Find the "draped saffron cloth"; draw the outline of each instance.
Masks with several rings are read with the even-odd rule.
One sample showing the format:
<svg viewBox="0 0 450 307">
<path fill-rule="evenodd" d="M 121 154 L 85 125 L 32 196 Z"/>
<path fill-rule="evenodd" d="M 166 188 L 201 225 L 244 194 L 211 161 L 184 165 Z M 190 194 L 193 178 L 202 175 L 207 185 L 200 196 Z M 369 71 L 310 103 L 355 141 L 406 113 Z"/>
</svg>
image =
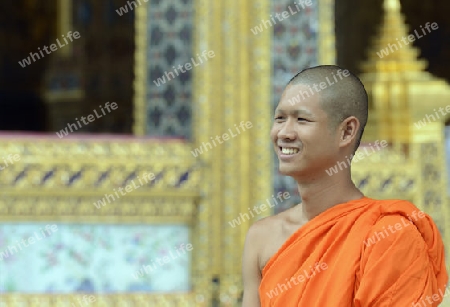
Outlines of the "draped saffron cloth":
<svg viewBox="0 0 450 307">
<path fill-rule="evenodd" d="M 448 277 L 445 265 L 444 246 L 440 233 L 431 218 L 406 200 L 376 200 L 364 197 L 363 198 L 334 206 L 314 218 L 296 231 L 267 263 L 262 272 L 262 279 L 259 289 L 261 306 L 289 307 L 293 306 L 312 307 L 351 306 L 358 307 L 369 306 L 373 307 L 382 306 L 408 307 L 437 306 L 445 296 Z"/>
</svg>

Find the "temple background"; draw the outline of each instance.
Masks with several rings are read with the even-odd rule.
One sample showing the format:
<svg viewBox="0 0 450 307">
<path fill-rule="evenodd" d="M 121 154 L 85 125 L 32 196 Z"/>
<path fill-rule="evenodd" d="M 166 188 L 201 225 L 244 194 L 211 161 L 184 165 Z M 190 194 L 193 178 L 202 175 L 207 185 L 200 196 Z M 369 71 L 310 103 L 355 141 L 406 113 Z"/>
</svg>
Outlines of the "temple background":
<svg viewBox="0 0 450 307">
<path fill-rule="evenodd" d="M 450 240 L 449 184 L 450 154 L 450 115 L 438 117 L 419 128 L 415 124 L 434 113 L 433 109 L 450 105 L 450 4 L 444 0 L 422 1 L 390 1 L 320 0 L 312 2 L 287 19 L 267 27 L 257 34 L 250 31 L 273 15 L 295 7 L 293 1 L 281 0 L 248 1 L 166 0 L 135 1 L 103 0 L 5 0 L 0 5 L 0 137 L 0 194 L 0 306 L 238 306 L 242 295 L 241 258 L 245 233 L 253 221 L 297 204 L 300 200 L 293 180 L 278 175 L 276 162 L 269 140 L 271 116 L 287 81 L 299 70 L 313 65 L 337 63 L 357 73 L 364 80 L 371 100 L 370 118 L 363 147 L 376 140 L 387 140 L 390 146 L 353 166 L 353 179 L 366 195 L 376 198 L 401 198 L 410 200 L 435 218 L 448 249 Z M 412 33 L 427 22 L 437 22 L 440 28 L 381 59 L 376 53 L 403 35 Z M 69 32 L 79 31 L 80 38 L 23 68 L 17 63 L 44 46 L 54 43 Z M 268 211 L 230 226 L 233 220 L 248 212 L 249 207 L 266 202 L 279 192 L 288 192 L 291 197 Z M 206 50 L 215 54 L 202 64 L 158 86 L 155 81 L 179 64 L 189 63 Z M 118 108 L 64 136 L 60 132 L 84 116 L 100 112 L 107 102 L 116 102 Z M 234 130 L 243 120 L 253 126 L 222 144 L 213 144 L 211 138 Z M 19 241 L 35 236 L 42 239 L 19 249 Z M 172 257 L 160 266 L 154 264 L 165 257 Z M 117 191 L 128 186 L 132 188 L 123 195 Z M 56 231 L 49 231 L 46 225 L 55 225 Z"/>
</svg>

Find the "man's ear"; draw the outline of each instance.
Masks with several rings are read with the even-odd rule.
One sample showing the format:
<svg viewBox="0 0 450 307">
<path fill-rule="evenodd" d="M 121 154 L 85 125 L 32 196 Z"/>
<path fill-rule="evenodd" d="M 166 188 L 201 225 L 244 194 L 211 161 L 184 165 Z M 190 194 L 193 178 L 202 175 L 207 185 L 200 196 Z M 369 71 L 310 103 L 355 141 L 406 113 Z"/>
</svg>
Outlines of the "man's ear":
<svg viewBox="0 0 450 307">
<path fill-rule="evenodd" d="M 341 147 L 345 147 L 350 145 L 351 144 L 355 141 L 356 141 L 357 136 L 360 125 L 359 121 L 355 116 L 351 116 L 347 118 L 340 124 L 340 138 L 339 142 Z"/>
</svg>

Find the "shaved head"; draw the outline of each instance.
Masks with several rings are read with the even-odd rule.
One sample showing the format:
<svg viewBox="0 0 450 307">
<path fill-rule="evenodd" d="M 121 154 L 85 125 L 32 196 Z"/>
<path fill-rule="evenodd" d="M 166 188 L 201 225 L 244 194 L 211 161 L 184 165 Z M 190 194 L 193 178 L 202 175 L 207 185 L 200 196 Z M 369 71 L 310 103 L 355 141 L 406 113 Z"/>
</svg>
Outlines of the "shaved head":
<svg viewBox="0 0 450 307">
<path fill-rule="evenodd" d="M 303 85 L 309 87 L 309 91 L 303 91 L 302 96 L 309 94 L 312 95 L 318 95 L 321 106 L 330 119 L 333 130 L 348 117 L 353 116 L 358 119 L 360 125 L 354 150 L 358 149 L 368 117 L 368 97 L 364 86 L 358 77 L 346 70 L 338 66 L 332 65 L 324 65 L 322 66 L 312 67 L 301 71 L 297 74 L 289 81 L 288 85 Z"/>
</svg>

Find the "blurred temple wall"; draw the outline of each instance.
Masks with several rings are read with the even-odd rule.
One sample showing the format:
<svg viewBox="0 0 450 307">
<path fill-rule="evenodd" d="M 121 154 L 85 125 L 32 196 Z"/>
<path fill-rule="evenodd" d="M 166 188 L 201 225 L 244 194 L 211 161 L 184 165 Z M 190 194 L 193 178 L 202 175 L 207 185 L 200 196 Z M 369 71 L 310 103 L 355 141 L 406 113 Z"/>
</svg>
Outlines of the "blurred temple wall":
<svg viewBox="0 0 450 307">
<path fill-rule="evenodd" d="M 338 64 L 358 74 L 365 84 L 370 96 L 370 118 L 360 151 L 371 148 L 375 141 L 385 140 L 389 146 L 353 165 L 352 179 L 369 198 L 405 198 L 433 216 L 449 249 L 450 236 L 449 187 L 450 127 L 448 114 L 438 117 L 433 109 L 450 106 L 450 3 L 443 0 L 418 1 L 378 0 L 257 1 L 159 0 L 5 0 L 0 3 L 0 156 L 0 232 L 0 306 L 239 306 L 242 295 L 241 260 L 245 235 L 252 222 L 294 206 L 302 200 L 294 181 L 279 174 L 269 135 L 274 110 L 289 79 L 303 68 L 323 64 Z M 388 47 L 402 35 L 413 34 L 429 21 L 440 26 L 407 46 Z M 250 214 L 249 207 L 270 202 L 274 207 L 257 215 Z M 282 21 L 273 17 L 286 12 Z"/>
</svg>

